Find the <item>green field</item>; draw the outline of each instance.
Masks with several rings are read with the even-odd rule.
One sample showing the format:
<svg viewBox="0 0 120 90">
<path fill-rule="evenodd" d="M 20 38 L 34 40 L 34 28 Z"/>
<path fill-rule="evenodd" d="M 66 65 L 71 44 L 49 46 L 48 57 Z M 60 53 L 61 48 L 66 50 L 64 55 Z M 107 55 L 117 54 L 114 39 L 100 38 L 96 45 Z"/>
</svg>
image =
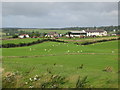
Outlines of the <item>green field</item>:
<svg viewBox="0 0 120 90">
<path fill-rule="evenodd" d="M 119 38 L 114 36 L 113 37 L 109 36 L 111 37 L 103 37 L 89 38 L 71 38 L 71 39 L 64 37 L 59 38 L 58 40 L 62 40 L 70 42 L 80 42 L 93 41 L 101 40 L 106 39 L 110 39 Z M 25 38 L 21 39 L 18 38 L 14 39 L 2 40 L 2 44 L 12 43 L 16 44 L 23 43 L 27 43 L 35 41 L 39 40 L 37 39 L 41 40 L 44 38 Z M 47 39 L 47 38 L 46 37 L 46 39 Z"/>
<path fill-rule="evenodd" d="M 43 43 L 30 46 L 13 48 L 3 48 L 2 50 L 3 54 L 3 58 L 2 63 L 3 61 L 3 87 L 23 87 L 28 88 L 31 86 L 35 86 L 33 87 L 39 88 L 43 83 L 50 82 L 50 77 L 56 75 L 60 75 L 58 76 L 65 77 L 65 82 L 64 84 L 59 82 L 59 87 L 64 88 L 75 88 L 78 77 L 83 78 L 87 75 L 87 85 L 86 83 L 84 87 L 101 88 L 101 87 L 106 88 L 117 88 L 118 86 L 118 41 L 107 41 L 109 42 L 105 42 L 88 45 L 84 46 L 76 45 L 72 43 L 67 43 L 49 42 L 45 42 Z M 10 80 L 14 83 L 10 83 L 4 80 L 7 74 L 15 73 L 17 72 L 18 73 L 16 77 L 16 78 Z M 29 79 L 35 77 L 33 76 L 37 75 L 41 78 L 40 79 L 35 81 L 30 81 Z M 110 67 L 110 71 L 103 71 L 106 67 Z M 82 69 L 78 68 L 83 64 L 83 68 Z M 24 83 L 28 82 L 27 83 L 27 84 Z M 50 87 L 49 84 L 48 87 Z"/>
</svg>

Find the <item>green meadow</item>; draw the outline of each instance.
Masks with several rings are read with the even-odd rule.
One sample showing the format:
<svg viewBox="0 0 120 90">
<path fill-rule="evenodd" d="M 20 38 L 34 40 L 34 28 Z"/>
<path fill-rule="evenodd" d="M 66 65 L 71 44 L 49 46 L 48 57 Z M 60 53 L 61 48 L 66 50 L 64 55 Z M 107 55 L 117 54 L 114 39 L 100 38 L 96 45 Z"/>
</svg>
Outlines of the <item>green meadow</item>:
<svg viewBox="0 0 120 90">
<path fill-rule="evenodd" d="M 64 37 L 60 38 L 58 40 L 64 40 L 64 41 L 68 41 L 69 42 L 69 41 L 73 41 L 73 42 L 85 42 L 85 41 L 93 41 L 96 40 L 97 41 L 97 40 L 102 40 L 102 39 L 114 39 L 114 38 L 119 38 L 114 36 L 108 36 L 108 37 L 96 37 L 96 38 L 93 38 L 91 37 L 91 38 L 89 37 L 89 38 L 71 38 L 71 39 Z M 2 44 L 7 44 L 7 43 L 14 43 L 14 44 L 19 44 L 19 43 L 29 43 L 29 42 L 37 41 L 39 39 L 39 40 L 42 40 L 43 38 L 24 38 L 24 39 L 19 39 L 17 38 L 17 39 L 8 39 L 8 40 L 2 40 Z M 45 39 L 45 38 L 44 38 Z M 47 39 L 47 38 L 46 39 Z"/>
<path fill-rule="evenodd" d="M 75 88 L 79 78 L 81 79 L 79 86 L 86 88 L 118 88 L 118 41 L 116 40 L 117 41 L 112 41 L 104 42 L 88 45 L 78 45 L 71 43 L 48 42 L 46 42 L 30 46 L 11 48 L 3 48 L 2 51 L 2 55 L 3 61 L 2 59 L 3 67 L 3 87 L 17 88 L 21 87 L 28 88 L 40 88 L 44 86 L 48 88 L 52 88 L 56 87 L 56 85 L 61 88 Z M 58 76 L 56 75 L 61 76 L 62 79 L 58 79 L 57 77 L 57 81 L 52 80 L 51 77 Z M 39 77 L 39 79 L 35 80 L 34 79 L 35 75 Z M 84 77 L 88 77 L 85 80 Z M 28 41 L 32 41 L 32 39 L 31 39 Z M 16 75 L 11 75 L 14 73 Z M 11 79 L 11 83 L 9 82 Z M 6 43 L 5 40 L 4 43 Z M 24 42 L 25 38 L 23 41 Z"/>
</svg>

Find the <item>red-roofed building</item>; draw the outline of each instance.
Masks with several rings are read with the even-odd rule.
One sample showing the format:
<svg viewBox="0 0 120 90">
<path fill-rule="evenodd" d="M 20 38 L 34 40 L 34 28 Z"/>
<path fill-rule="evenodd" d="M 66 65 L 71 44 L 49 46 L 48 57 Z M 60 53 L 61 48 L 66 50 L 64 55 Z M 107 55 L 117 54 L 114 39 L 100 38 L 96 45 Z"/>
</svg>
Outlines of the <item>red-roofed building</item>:
<svg viewBox="0 0 120 90">
<path fill-rule="evenodd" d="M 48 37 L 58 37 L 59 34 L 56 32 L 51 32 L 47 33 L 48 34 L 44 36 Z"/>
</svg>

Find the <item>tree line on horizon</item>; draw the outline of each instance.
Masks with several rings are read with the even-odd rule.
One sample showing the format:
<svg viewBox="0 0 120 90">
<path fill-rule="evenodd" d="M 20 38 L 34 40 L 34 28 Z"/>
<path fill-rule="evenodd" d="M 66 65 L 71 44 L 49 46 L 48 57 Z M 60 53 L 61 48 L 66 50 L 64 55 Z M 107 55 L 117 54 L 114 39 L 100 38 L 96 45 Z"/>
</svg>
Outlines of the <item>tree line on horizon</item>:
<svg viewBox="0 0 120 90">
<path fill-rule="evenodd" d="M 95 27 L 75 27 L 61 28 L 52 28 L 40 29 L 43 30 L 100 30 L 98 29 L 106 30 L 108 32 L 113 32 L 111 31 L 115 30 L 115 33 L 120 35 L 120 26 L 105 26 L 97 27 L 93 26 Z M 2 31 L 4 33 L 6 33 L 6 36 L 12 36 L 16 34 L 29 34 L 33 36 L 35 35 L 33 34 L 38 35 L 36 36 L 47 34 L 44 32 L 45 33 L 41 33 L 38 31 L 29 32 L 25 31 L 22 31 L 23 28 L 19 29 L 21 28 L 3 28 Z M 29 27 L 28 29 L 30 29 Z"/>
</svg>

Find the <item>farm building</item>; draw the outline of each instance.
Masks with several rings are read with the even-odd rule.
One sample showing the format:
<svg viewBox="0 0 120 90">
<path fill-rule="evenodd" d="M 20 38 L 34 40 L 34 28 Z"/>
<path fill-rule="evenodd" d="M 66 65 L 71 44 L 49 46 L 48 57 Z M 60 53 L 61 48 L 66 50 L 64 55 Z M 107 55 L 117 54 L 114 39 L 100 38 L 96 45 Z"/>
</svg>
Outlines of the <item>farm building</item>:
<svg viewBox="0 0 120 90">
<path fill-rule="evenodd" d="M 29 35 L 27 34 L 23 34 L 18 36 L 20 38 L 29 38 Z"/>
<path fill-rule="evenodd" d="M 47 33 L 48 34 L 44 36 L 46 37 L 58 37 L 60 35 L 56 32 L 51 32 Z"/>
<path fill-rule="evenodd" d="M 83 30 L 81 31 L 73 31 L 67 32 L 69 33 L 65 36 L 67 37 L 71 36 L 69 37 L 75 37 L 86 36 L 88 34 Z"/>
<path fill-rule="evenodd" d="M 80 31 L 73 31 L 67 32 L 69 33 L 65 36 L 68 37 L 71 36 L 69 37 L 74 37 L 87 36 L 107 36 L 107 31 L 103 30 L 84 30 Z"/>
<path fill-rule="evenodd" d="M 87 36 L 107 36 L 107 31 L 103 30 L 88 30 L 84 31 L 87 33 Z"/>
</svg>

